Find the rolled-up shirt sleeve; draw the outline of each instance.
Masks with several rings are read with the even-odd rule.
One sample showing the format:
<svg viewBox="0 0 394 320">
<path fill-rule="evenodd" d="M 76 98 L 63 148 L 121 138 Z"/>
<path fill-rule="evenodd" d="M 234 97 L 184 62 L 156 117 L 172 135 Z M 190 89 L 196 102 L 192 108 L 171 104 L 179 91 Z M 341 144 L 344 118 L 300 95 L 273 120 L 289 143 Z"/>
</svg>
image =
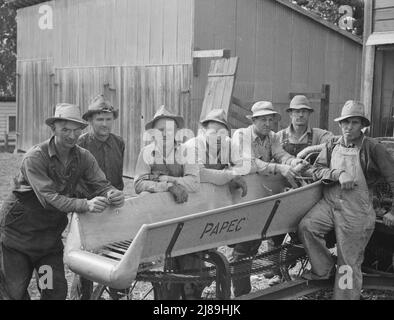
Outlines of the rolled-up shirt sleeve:
<svg viewBox="0 0 394 320">
<path fill-rule="evenodd" d="M 279 136 L 276 134 L 274 134 L 270 136 L 271 140 L 272 154 L 275 161 L 277 163 L 283 164 L 290 165 L 292 160 L 296 158 L 295 157 L 291 155 L 283 149 L 282 145 L 281 145 Z"/>
<path fill-rule="evenodd" d="M 244 175 L 255 173 L 260 170 L 255 160 L 257 160 L 253 151 L 252 144 L 252 138 L 250 130 L 246 129 L 240 129 L 235 131 L 232 138 L 231 145 L 231 161 L 234 165 L 234 170 L 236 170 L 239 174 Z"/>
<path fill-rule="evenodd" d="M 194 152 L 194 157 L 192 157 L 190 163 L 197 163 L 199 167 L 199 174 L 201 183 L 211 183 L 217 185 L 223 185 L 227 183 L 233 179 L 234 175 L 232 171 L 227 168 L 221 170 L 206 168 L 205 165 L 208 159 L 207 159 L 205 138 L 198 136 L 198 137 L 191 139 L 184 144 L 182 148 L 186 148 L 190 152 Z M 225 156 L 224 155 L 225 162 L 229 162 L 229 156 L 231 139 L 228 137 L 227 143 L 223 149 Z"/>
<path fill-rule="evenodd" d="M 56 189 L 56 185 L 52 179 L 48 176 L 44 158 L 39 153 L 25 158 L 22 163 L 21 170 L 25 178 L 29 183 L 41 204 L 45 208 L 55 208 L 62 212 L 68 213 L 69 212 L 76 212 L 80 213 L 88 211 L 89 207 L 88 206 L 87 199 L 83 199 L 71 198 L 60 194 Z"/>
<path fill-rule="evenodd" d="M 197 159 L 194 161 L 184 161 L 183 168 L 183 177 L 178 177 L 166 176 L 167 180 L 171 182 L 175 182 L 183 186 L 187 191 L 192 193 L 199 191 L 200 185 L 200 165 Z M 198 144 L 185 144 L 178 147 L 176 151 L 176 158 L 181 158 L 182 153 L 191 154 L 197 154 L 198 150 Z"/>
<path fill-rule="evenodd" d="M 151 166 L 145 162 L 144 157 L 144 152 L 145 148 L 143 148 L 139 154 L 136 166 L 135 175 L 134 187 L 137 194 L 139 194 L 144 191 L 153 193 L 160 192 L 164 192 L 168 191 L 169 186 L 167 182 L 163 181 L 164 182 L 150 180 L 151 173 Z"/>
</svg>

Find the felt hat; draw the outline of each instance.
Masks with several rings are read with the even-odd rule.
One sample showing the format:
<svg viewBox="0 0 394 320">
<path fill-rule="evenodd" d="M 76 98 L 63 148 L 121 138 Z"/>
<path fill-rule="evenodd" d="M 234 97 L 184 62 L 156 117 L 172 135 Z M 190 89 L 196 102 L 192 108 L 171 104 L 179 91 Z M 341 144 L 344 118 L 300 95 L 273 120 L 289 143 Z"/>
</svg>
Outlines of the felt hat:
<svg viewBox="0 0 394 320">
<path fill-rule="evenodd" d="M 363 121 L 365 126 L 369 126 L 370 124 L 370 120 L 366 117 L 364 104 L 358 101 L 353 100 L 349 100 L 347 101 L 346 101 L 342 109 L 341 116 L 335 119 L 334 120 L 334 121 L 339 122 L 348 118 L 353 117 L 358 117 L 362 118 Z"/>
<path fill-rule="evenodd" d="M 160 119 L 164 118 L 168 118 L 172 119 L 176 122 L 179 129 L 184 127 L 184 121 L 183 117 L 174 114 L 170 112 L 166 109 L 164 105 L 162 105 L 157 111 L 154 116 L 152 120 L 151 120 L 145 124 L 145 130 L 152 129 L 154 125 L 154 122 Z"/>
<path fill-rule="evenodd" d="M 109 101 L 105 100 L 104 95 L 100 94 L 99 94 L 92 99 L 88 107 L 88 111 L 83 114 L 82 118 L 87 121 L 93 114 L 106 112 L 107 113 L 113 113 L 115 120 L 118 116 L 118 110 L 115 110 L 111 103 Z"/>
<path fill-rule="evenodd" d="M 49 118 L 45 120 L 45 123 L 49 126 L 53 124 L 56 120 L 71 121 L 80 124 L 84 129 L 88 124 L 87 122 L 81 119 L 81 112 L 79 106 L 71 104 L 65 103 L 61 103 L 56 105 L 55 112 L 54 116 Z"/>
<path fill-rule="evenodd" d="M 295 110 L 306 109 L 312 112 L 314 111 L 309 101 L 306 96 L 302 95 L 297 95 L 295 96 L 294 96 L 290 103 L 289 108 L 287 108 L 287 111 Z"/>
<path fill-rule="evenodd" d="M 229 131 L 231 131 L 230 127 L 227 121 L 227 114 L 224 109 L 212 109 L 206 116 L 206 117 L 199 122 L 202 124 L 204 124 L 211 121 L 220 123 L 224 125 L 227 129 Z"/>
<path fill-rule="evenodd" d="M 276 111 L 275 111 L 273 106 L 271 102 L 267 101 L 258 101 L 251 107 L 252 115 L 249 115 L 245 116 L 249 119 L 252 119 L 256 117 L 271 115 L 273 115 L 279 119 L 280 121 L 280 114 Z"/>
</svg>

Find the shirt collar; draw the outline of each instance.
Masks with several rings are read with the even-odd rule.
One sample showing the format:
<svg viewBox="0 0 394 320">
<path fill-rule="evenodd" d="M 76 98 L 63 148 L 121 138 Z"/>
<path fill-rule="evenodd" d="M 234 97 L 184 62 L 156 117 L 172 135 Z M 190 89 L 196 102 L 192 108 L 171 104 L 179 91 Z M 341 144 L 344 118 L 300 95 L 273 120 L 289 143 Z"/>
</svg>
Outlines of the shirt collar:
<svg viewBox="0 0 394 320">
<path fill-rule="evenodd" d="M 50 157 L 51 158 L 55 156 L 59 159 L 60 159 L 60 157 L 57 151 L 55 143 L 55 136 L 52 136 L 49 141 L 48 148 L 48 153 Z M 71 150 L 71 155 L 74 159 L 77 155 L 76 151 L 77 149 L 77 147 L 75 145 Z"/>
<path fill-rule="evenodd" d="M 339 136 L 341 137 L 333 144 L 340 144 L 342 146 L 350 148 L 359 147 L 361 147 L 362 144 L 365 136 L 364 133 L 361 133 L 360 137 L 354 141 L 354 142 L 349 145 L 346 145 L 344 140 L 343 136 Z"/>
<path fill-rule="evenodd" d="M 153 153 L 154 151 L 155 156 L 164 156 L 162 148 L 157 145 L 155 141 L 152 145 L 152 146 L 154 150 Z M 173 148 L 169 150 L 165 150 L 167 151 L 167 156 L 166 154 L 167 158 L 172 152 L 176 152 L 181 145 L 181 143 L 177 141 L 174 141 Z"/>
<path fill-rule="evenodd" d="M 292 122 L 287 128 L 287 130 L 286 128 L 288 134 L 290 135 L 294 135 L 295 131 Z M 306 134 L 312 134 L 312 129 L 308 124 L 306 132 L 301 136 L 304 136 Z"/>
<path fill-rule="evenodd" d="M 103 146 L 104 144 L 111 148 L 111 141 L 112 135 L 110 134 L 108 138 L 104 141 L 102 141 L 96 138 L 96 137 L 93 133 L 89 133 L 91 141 L 93 142 L 97 149 Z"/>
<path fill-rule="evenodd" d="M 253 141 L 259 140 L 263 141 L 268 138 L 269 140 L 272 131 L 270 131 L 270 133 L 266 136 L 263 137 L 265 138 L 262 138 L 258 135 L 257 134 L 255 131 L 254 125 L 251 125 L 250 127 L 251 133 L 252 142 Z"/>
</svg>

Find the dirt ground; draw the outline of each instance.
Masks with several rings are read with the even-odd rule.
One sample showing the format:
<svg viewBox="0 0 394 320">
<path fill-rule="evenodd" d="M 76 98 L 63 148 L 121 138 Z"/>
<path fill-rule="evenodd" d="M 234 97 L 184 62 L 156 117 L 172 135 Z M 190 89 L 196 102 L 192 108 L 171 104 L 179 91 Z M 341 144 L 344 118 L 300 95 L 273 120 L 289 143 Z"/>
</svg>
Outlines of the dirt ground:
<svg viewBox="0 0 394 320">
<path fill-rule="evenodd" d="M 12 179 L 18 171 L 20 165 L 23 157 L 23 154 L 0 153 L 0 205 L 3 202 L 10 190 L 12 185 Z M 389 291 L 367 290 L 363 290 L 363 298 L 367 300 L 394 300 L 394 293 Z M 268 280 L 261 275 L 254 275 L 251 277 L 253 292 L 268 287 Z M 322 291 L 300 298 L 300 300 L 326 300 L 331 299 L 332 290 L 322 290 Z M 136 290 L 133 291 L 133 298 L 141 300 L 150 289 L 150 285 L 145 283 L 137 285 Z M 39 299 L 39 293 L 36 285 L 36 281 L 33 279 L 30 284 L 29 291 L 32 300 Z M 128 179 L 125 179 L 125 192 L 127 196 L 133 195 L 132 181 Z M 66 276 L 70 290 L 71 283 L 74 275 L 66 266 Z M 230 257 L 231 250 L 223 247 L 219 249 L 227 256 Z M 259 251 L 264 251 L 266 245 L 264 241 Z M 209 291 L 214 291 L 214 285 L 206 290 Z M 146 298 L 152 298 L 151 292 Z"/>
</svg>

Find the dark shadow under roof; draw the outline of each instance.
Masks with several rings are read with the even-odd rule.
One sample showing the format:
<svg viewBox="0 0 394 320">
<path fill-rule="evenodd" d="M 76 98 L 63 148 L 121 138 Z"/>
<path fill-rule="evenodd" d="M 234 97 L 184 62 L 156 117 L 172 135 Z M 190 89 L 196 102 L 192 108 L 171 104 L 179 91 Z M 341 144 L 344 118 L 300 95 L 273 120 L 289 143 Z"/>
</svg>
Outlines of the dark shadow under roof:
<svg viewBox="0 0 394 320">
<path fill-rule="evenodd" d="M 0 102 L 16 102 L 16 97 L 12 96 L 0 96 Z"/>
</svg>

